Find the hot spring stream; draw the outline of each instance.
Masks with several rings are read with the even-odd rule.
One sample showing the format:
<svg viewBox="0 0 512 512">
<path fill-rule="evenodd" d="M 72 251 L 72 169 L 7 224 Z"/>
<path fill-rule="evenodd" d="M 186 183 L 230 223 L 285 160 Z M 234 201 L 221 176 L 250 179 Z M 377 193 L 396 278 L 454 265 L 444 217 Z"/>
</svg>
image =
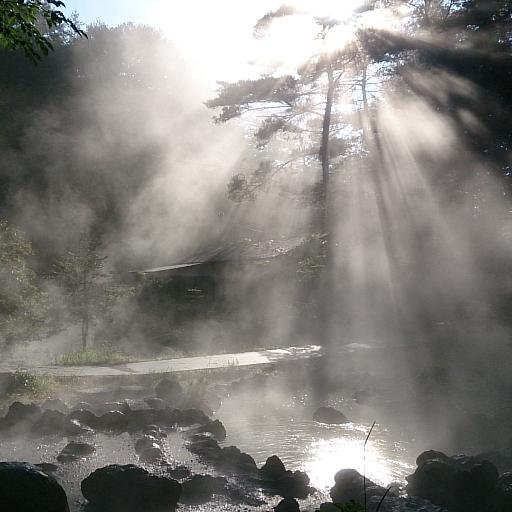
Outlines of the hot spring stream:
<svg viewBox="0 0 512 512">
<path fill-rule="evenodd" d="M 419 452 L 403 433 L 394 432 L 383 424 L 376 425 L 367 444 L 365 462 L 363 458 L 363 445 L 370 425 L 368 408 L 355 404 L 351 399 L 331 400 L 329 404 L 342 409 L 352 422 L 342 425 L 327 425 L 312 421 L 312 408 L 307 395 L 285 397 L 285 393 L 276 393 L 269 397 L 268 388 L 264 393 L 253 389 L 225 396 L 215 416 L 223 422 L 227 431 L 227 439 L 220 444 L 224 446 L 234 445 L 253 456 L 260 467 L 270 455 L 278 455 L 289 469 L 306 471 L 318 492 L 301 503 L 301 508 L 314 510 L 321 502 L 329 500 L 328 494 L 335 472 L 343 468 L 354 468 L 362 473 L 366 467 L 367 477 L 379 484 L 386 485 L 392 482 L 404 482 L 405 476 L 413 472 L 414 460 Z M 80 462 L 60 464 L 55 475 L 65 488 L 69 498 L 71 511 L 81 511 L 85 502 L 80 490 L 80 481 L 95 469 L 113 463 L 124 464 L 131 463 L 140 464 L 134 449 L 135 440 L 141 435 L 128 434 L 112 435 L 96 433 L 82 439 L 96 446 L 96 452 Z M 36 463 L 43 462 L 56 463 L 55 458 L 68 441 L 47 436 L 42 438 L 3 440 L 0 446 L 0 459 L 26 461 Z M 186 465 L 195 473 L 217 474 L 212 467 L 202 462 L 185 448 L 185 439 L 182 432 L 170 432 L 163 443 L 167 461 Z M 235 505 L 218 496 L 205 505 L 181 506 L 182 510 L 249 510 L 253 507 Z M 279 497 L 270 497 L 259 494 L 267 503 L 260 510 L 268 510 L 279 501 Z M 149 470 L 160 472 L 161 467 L 146 465 Z"/>
</svg>

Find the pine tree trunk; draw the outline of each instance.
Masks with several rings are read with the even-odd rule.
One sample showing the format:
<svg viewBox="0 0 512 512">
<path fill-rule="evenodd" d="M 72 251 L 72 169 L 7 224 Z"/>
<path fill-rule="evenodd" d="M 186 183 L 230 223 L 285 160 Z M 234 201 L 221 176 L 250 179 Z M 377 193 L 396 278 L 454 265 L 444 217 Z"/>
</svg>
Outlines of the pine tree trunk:
<svg viewBox="0 0 512 512">
<path fill-rule="evenodd" d="M 88 334 L 89 326 L 89 317 L 86 313 L 82 319 L 82 349 L 86 351 L 87 345 Z"/>
<path fill-rule="evenodd" d="M 335 84 L 332 69 L 328 68 L 327 72 L 328 86 L 324 113 L 322 127 L 322 132 L 321 145 L 319 154 L 322 170 L 322 195 L 321 199 L 322 203 L 322 222 L 321 231 L 329 237 L 329 189 L 330 167 L 330 162 L 329 147 L 330 137 L 331 117 L 334 95 Z"/>
<path fill-rule="evenodd" d="M 327 74 L 328 86 L 322 126 L 321 144 L 319 154 L 322 170 L 321 197 L 321 208 L 320 231 L 324 237 L 325 249 L 325 268 L 319 284 L 318 295 L 318 317 L 319 321 L 318 336 L 319 342 L 328 352 L 332 344 L 331 325 L 333 287 L 332 271 L 333 264 L 331 240 L 332 234 L 330 203 L 330 189 L 329 185 L 330 171 L 330 158 L 329 149 L 332 107 L 334 99 L 335 83 L 332 69 L 328 67 Z M 327 391 L 329 387 L 328 378 L 328 356 L 326 355 L 312 365 L 311 382 L 313 383 L 312 392 L 313 400 L 319 405 L 324 404 L 327 398 Z"/>
</svg>

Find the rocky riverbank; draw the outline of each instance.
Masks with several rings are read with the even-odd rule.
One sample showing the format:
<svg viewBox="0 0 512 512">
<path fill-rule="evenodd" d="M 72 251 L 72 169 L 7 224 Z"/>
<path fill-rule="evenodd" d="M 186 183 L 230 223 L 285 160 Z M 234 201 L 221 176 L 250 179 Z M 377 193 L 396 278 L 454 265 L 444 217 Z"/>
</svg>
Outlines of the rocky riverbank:
<svg viewBox="0 0 512 512">
<path fill-rule="evenodd" d="M 265 385 L 266 376 L 256 375 L 209 389 L 200 396 L 193 396 L 175 379 L 163 379 L 142 399 L 119 398 L 114 401 L 97 400 L 72 404 L 54 398 L 40 403 L 13 402 L 0 420 L 1 457 L 10 459 L 0 465 L 0 503 L 2 510 L 37 511 L 85 510 L 104 511 L 173 510 L 178 506 L 184 510 L 274 510 L 278 512 L 360 510 L 366 500 L 368 511 L 389 511 L 509 512 L 512 495 L 509 469 L 512 458 L 505 453 L 495 452 L 473 457 L 449 457 L 439 452 L 425 452 L 418 457 L 416 470 L 408 478 L 408 484 L 387 485 L 390 481 L 375 482 L 368 474 L 366 480 L 356 469 L 345 466 L 347 460 L 341 452 L 337 469 L 330 474 L 331 489 L 315 488 L 308 472 L 288 465 L 285 446 L 263 459 L 254 453 L 228 443 L 234 437 L 222 421 L 222 407 L 218 418 L 216 413 L 221 403 L 232 393 L 237 393 L 246 400 L 253 396 L 250 391 Z M 341 429 L 351 425 L 349 412 L 323 407 L 311 414 L 311 421 L 326 429 Z"/>
</svg>

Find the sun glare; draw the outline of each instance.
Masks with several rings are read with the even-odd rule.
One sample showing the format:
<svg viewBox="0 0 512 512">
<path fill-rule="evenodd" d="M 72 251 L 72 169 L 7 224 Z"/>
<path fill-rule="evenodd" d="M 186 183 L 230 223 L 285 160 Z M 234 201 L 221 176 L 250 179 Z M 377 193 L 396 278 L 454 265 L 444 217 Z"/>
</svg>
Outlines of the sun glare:
<svg viewBox="0 0 512 512">
<path fill-rule="evenodd" d="M 295 16 L 276 17 L 267 32 L 265 37 L 260 39 L 255 49 L 257 56 L 253 62 L 270 68 L 292 73 L 311 56 L 321 53 L 335 52 L 343 48 L 353 40 L 358 29 L 365 27 L 374 27 L 380 29 L 392 29 L 397 17 L 388 9 L 366 10 L 358 9 L 363 6 L 364 2 L 360 0 L 335 1 L 331 0 L 298 0 L 290 4 L 298 10 Z M 320 27 L 324 23 L 329 29 L 323 37 L 319 37 Z"/>
</svg>

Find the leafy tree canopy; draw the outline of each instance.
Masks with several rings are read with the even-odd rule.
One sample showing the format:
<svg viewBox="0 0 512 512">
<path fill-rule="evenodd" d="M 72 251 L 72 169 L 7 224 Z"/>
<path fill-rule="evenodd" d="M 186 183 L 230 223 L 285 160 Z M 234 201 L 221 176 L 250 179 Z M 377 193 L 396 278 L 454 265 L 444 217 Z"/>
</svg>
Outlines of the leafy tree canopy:
<svg viewBox="0 0 512 512">
<path fill-rule="evenodd" d="M 64 2 L 57 0 L 3 0 L 0 4 L 0 45 L 10 50 L 22 50 L 27 58 L 35 64 L 54 49 L 49 32 L 61 26 L 68 27 L 74 34 L 87 37 L 85 32 L 81 30 L 75 21 L 67 17 L 59 8 L 65 7 Z"/>
<path fill-rule="evenodd" d="M 19 338 L 28 338 L 34 336 L 43 327 L 47 304 L 45 294 L 41 292 L 36 283 L 35 274 L 28 262 L 29 257 L 33 255 L 31 243 L 20 230 L 12 226 L 6 221 L 0 219 L 0 338 L 9 342 Z"/>
<path fill-rule="evenodd" d="M 77 251 L 70 251 L 55 263 L 53 275 L 60 286 L 66 298 L 66 306 L 71 319 L 80 323 L 82 331 L 82 343 L 83 349 L 87 349 L 87 344 L 90 326 L 95 319 L 103 315 L 117 303 L 124 298 L 130 296 L 133 292 L 133 288 L 117 282 L 110 273 L 106 271 L 105 266 L 106 257 L 99 254 L 98 243 L 91 238 L 82 236 Z"/>
</svg>

